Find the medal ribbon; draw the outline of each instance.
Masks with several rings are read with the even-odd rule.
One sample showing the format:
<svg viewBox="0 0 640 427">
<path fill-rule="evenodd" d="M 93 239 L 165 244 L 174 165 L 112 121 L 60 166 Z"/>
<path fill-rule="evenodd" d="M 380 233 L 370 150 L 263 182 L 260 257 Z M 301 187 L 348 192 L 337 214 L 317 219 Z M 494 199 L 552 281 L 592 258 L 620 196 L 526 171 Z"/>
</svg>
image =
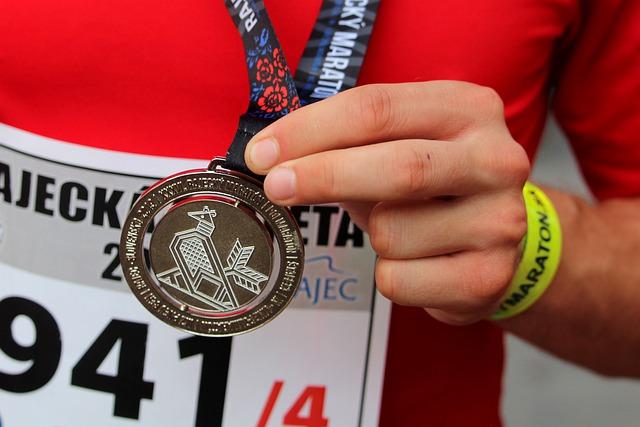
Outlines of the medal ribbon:
<svg viewBox="0 0 640 427">
<path fill-rule="evenodd" d="M 305 105 L 331 96 L 355 86 L 361 69 L 377 13 L 380 0 L 324 0 L 321 9 L 302 57 L 296 71 L 295 80 L 301 103 Z"/>
<path fill-rule="evenodd" d="M 240 117 L 238 129 L 226 155 L 226 167 L 254 176 L 248 169 L 244 161 L 244 152 L 247 144 L 252 137 L 275 120 L 304 105 L 314 102 L 355 86 L 364 58 L 380 0 L 324 0 L 318 17 L 296 73 L 295 84 L 262 0 L 225 0 L 226 7 L 243 41 L 250 88 L 248 110 Z"/>
</svg>

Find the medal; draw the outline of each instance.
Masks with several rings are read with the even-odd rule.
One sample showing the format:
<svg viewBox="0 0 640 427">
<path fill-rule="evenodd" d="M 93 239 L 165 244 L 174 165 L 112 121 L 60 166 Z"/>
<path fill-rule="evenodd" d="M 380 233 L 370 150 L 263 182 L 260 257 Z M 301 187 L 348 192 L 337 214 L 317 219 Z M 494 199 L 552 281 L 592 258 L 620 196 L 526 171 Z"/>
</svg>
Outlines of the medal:
<svg viewBox="0 0 640 427">
<path fill-rule="evenodd" d="M 153 314 L 165 323 L 191 333 L 210 336 L 229 336 L 251 331 L 263 325 L 282 312 L 294 296 L 301 279 L 304 265 L 304 247 L 300 231 L 289 209 L 274 204 L 267 199 L 260 180 L 249 171 L 244 162 L 244 151 L 250 139 L 270 123 L 301 106 L 298 92 L 262 2 L 247 0 L 225 0 L 225 4 L 243 40 L 250 84 L 249 110 L 241 117 L 237 132 L 225 158 L 214 158 L 207 169 L 187 171 L 167 178 L 151 186 L 133 206 L 124 224 L 121 240 L 120 258 L 125 278 L 135 296 Z M 336 1 L 326 0 L 296 76 L 305 104 L 323 98 L 355 85 L 370 33 L 378 1 L 362 2 L 364 6 L 348 8 L 355 30 L 352 37 L 344 31 L 339 38 L 340 61 L 332 60 L 341 70 L 326 74 L 312 58 L 329 57 L 327 51 L 327 28 L 335 27 L 342 12 Z M 321 78 L 325 75 L 342 80 L 334 82 Z M 325 46 L 316 42 L 325 39 Z M 366 13 L 370 22 L 364 22 Z"/>
<path fill-rule="evenodd" d="M 122 239 L 122 260 L 131 288 L 141 302 L 155 315 L 170 325 L 198 334 L 223 336 L 246 332 L 261 326 L 282 311 L 292 298 L 301 278 L 304 256 L 302 241 L 298 228 L 289 210 L 271 203 L 266 197 L 259 182 L 245 175 L 224 169 L 224 159 L 214 159 L 209 169 L 189 171 L 168 178 L 151 187 L 134 206 L 126 222 Z M 148 259 L 145 258 L 145 234 L 154 219 L 160 217 L 149 243 Z"/>
</svg>

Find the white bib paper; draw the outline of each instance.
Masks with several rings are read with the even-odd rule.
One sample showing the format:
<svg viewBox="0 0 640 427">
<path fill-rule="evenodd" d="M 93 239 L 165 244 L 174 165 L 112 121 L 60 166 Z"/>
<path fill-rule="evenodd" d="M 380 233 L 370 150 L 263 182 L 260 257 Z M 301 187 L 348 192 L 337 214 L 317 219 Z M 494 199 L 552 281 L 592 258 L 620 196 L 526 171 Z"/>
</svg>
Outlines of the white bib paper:
<svg viewBox="0 0 640 427">
<path fill-rule="evenodd" d="M 255 426 L 376 426 L 382 387 L 390 304 L 375 291 L 373 277 L 375 257 L 367 238 L 337 206 L 302 207 L 296 210 L 306 244 L 306 263 L 303 281 L 291 305 L 278 318 L 256 331 L 231 339 L 230 354 L 227 340 L 191 336 L 161 323 L 139 304 L 123 281 L 117 257 L 120 228 L 128 210 L 141 191 L 159 178 L 187 169 L 206 167 L 206 161 L 173 159 L 105 151 L 56 141 L 0 124 L 0 426 L 188 426 L 192 425 Z"/>
</svg>

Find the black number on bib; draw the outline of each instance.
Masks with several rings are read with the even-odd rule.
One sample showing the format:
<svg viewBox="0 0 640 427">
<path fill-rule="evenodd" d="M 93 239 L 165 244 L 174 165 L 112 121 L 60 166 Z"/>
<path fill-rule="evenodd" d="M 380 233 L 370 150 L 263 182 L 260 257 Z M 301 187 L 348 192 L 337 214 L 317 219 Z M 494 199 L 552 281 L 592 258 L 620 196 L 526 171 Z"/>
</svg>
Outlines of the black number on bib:
<svg viewBox="0 0 640 427">
<path fill-rule="evenodd" d="M 105 246 L 104 251 L 104 255 L 112 255 L 113 257 L 111 261 L 107 267 L 106 267 L 101 276 L 103 279 L 117 281 L 122 281 L 122 277 L 115 274 L 116 270 L 120 267 L 119 254 L 119 245 L 115 243 L 110 243 Z"/>
<path fill-rule="evenodd" d="M 120 282 L 123 279 L 121 275 L 115 274 L 119 270 L 121 266 L 119 256 L 119 244 L 115 243 L 108 243 L 104 249 L 104 254 L 112 256 L 110 263 L 108 265 L 104 270 L 101 275 L 102 278 L 108 280 L 116 281 Z M 144 255 L 147 265 L 150 265 L 150 254 L 148 248 L 144 248 Z"/>
<path fill-rule="evenodd" d="M 19 374 L 12 374 L 0 371 L 0 389 L 18 393 L 30 392 L 38 389 L 46 384 L 53 377 L 59 364 L 61 353 L 61 343 L 59 327 L 50 313 L 42 306 L 32 301 L 17 297 L 10 297 L 0 301 L 0 349 L 8 356 L 19 361 L 32 361 L 31 367 Z M 20 344 L 13 335 L 12 326 L 15 319 L 22 315 L 28 317 L 31 321 L 35 329 L 35 337 L 32 344 L 27 346 Z"/>
<path fill-rule="evenodd" d="M 114 394 L 115 400 L 113 415 L 121 417 L 138 419 L 139 415 L 140 401 L 144 399 L 153 399 L 154 384 L 143 380 L 148 325 L 144 324 L 129 322 L 113 319 L 73 368 L 71 383 L 76 386 Z M 120 350 L 116 377 L 98 373 L 97 370 L 116 344 L 120 339 Z"/>
<path fill-rule="evenodd" d="M 209 338 L 196 336 L 179 340 L 179 351 L 182 359 L 197 355 L 202 354 L 202 360 L 199 393 L 195 426 L 218 426 L 222 425 L 223 412 L 228 372 L 231 347 L 231 338 Z"/>
</svg>

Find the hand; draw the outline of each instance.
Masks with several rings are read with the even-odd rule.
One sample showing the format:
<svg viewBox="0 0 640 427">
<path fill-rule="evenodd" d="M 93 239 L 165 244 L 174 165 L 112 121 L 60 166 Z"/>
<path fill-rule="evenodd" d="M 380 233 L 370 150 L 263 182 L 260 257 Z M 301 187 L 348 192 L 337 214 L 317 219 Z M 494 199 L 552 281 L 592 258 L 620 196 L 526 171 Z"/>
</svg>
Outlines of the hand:
<svg viewBox="0 0 640 427">
<path fill-rule="evenodd" d="M 502 102 L 493 90 L 468 83 L 441 81 L 437 82 L 365 86 L 348 91 L 296 111 L 272 124 L 253 138 L 245 153 L 246 162 L 254 172 L 267 175 L 264 186 L 267 196 L 276 203 L 286 205 L 339 202 L 348 210 L 354 221 L 370 235 L 372 246 L 379 256 L 376 267 L 376 282 L 381 293 L 396 303 L 423 307 L 435 318 L 451 324 L 466 324 L 485 318 L 495 310 L 508 286 L 518 260 L 520 243 L 526 231 L 526 217 L 521 191 L 530 170 L 527 154 L 511 137 L 505 123 Z"/>
</svg>

